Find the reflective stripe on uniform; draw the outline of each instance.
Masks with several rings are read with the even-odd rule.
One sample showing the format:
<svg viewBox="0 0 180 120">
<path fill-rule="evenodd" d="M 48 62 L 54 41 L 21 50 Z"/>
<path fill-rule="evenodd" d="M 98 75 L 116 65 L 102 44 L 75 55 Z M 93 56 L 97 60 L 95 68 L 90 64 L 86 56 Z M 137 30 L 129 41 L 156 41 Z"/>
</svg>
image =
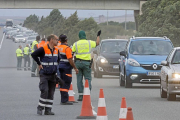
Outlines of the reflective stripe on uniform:
<svg viewBox="0 0 180 120">
<path fill-rule="evenodd" d="M 79 55 L 86 54 L 90 54 L 91 52 L 91 44 L 89 40 L 88 39 L 89 47 L 89 52 L 78 53 L 77 41 L 75 44 L 76 50 L 76 54 Z"/>
<path fill-rule="evenodd" d="M 79 95 L 83 95 L 83 93 L 78 93 Z"/>
<path fill-rule="evenodd" d="M 70 90 L 66 89 L 60 88 L 60 91 L 67 92 Z"/>
<path fill-rule="evenodd" d="M 66 76 L 71 77 L 72 77 L 72 74 L 66 74 Z"/>
<path fill-rule="evenodd" d="M 56 62 L 52 63 L 54 62 L 47 63 L 43 62 L 40 63 L 43 65 L 58 65 L 58 63 Z"/>
<path fill-rule="evenodd" d="M 45 107 L 53 108 L 52 107 L 52 105 L 45 105 Z"/>
<path fill-rule="evenodd" d="M 67 54 L 60 52 L 60 54 L 65 55 Z"/>
<path fill-rule="evenodd" d="M 52 56 L 52 54 L 45 54 L 45 56 Z M 53 56 L 58 56 L 58 54 L 53 54 Z"/>
<path fill-rule="evenodd" d="M 38 105 L 45 107 L 46 105 L 39 102 Z"/>
<path fill-rule="evenodd" d="M 67 59 L 62 59 L 59 61 L 69 62 L 69 60 Z"/>
</svg>

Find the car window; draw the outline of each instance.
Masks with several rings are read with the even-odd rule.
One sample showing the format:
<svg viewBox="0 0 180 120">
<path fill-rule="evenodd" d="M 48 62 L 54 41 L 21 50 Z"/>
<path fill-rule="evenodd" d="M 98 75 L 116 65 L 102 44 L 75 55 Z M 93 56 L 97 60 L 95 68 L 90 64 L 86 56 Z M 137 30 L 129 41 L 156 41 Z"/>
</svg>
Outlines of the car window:
<svg viewBox="0 0 180 120">
<path fill-rule="evenodd" d="M 118 53 L 125 50 L 125 47 L 127 42 L 125 41 L 111 41 L 113 42 L 110 41 L 108 42 L 103 42 L 101 46 L 101 51 L 100 49 L 101 53 Z"/>
<path fill-rule="evenodd" d="M 170 59 L 172 54 L 174 50 L 175 49 L 172 49 L 169 54 L 167 58 L 166 57 L 166 61 L 170 62 Z"/>
<path fill-rule="evenodd" d="M 177 50 L 174 55 L 171 56 L 173 56 L 172 63 L 173 64 L 180 64 L 180 50 Z"/>
<path fill-rule="evenodd" d="M 173 47 L 171 43 L 168 41 L 152 40 L 141 40 L 137 41 L 132 41 L 130 47 L 130 53 L 136 55 L 168 55 L 170 51 L 171 51 Z"/>
</svg>

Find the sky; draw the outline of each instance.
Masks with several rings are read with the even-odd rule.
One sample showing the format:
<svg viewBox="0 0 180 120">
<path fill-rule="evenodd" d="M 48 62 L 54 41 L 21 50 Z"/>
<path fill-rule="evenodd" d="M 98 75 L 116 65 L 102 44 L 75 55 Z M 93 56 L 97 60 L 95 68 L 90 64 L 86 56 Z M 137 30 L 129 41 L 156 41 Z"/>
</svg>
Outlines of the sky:
<svg viewBox="0 0 180 120">
<path fill-rule="evenodd" d="M 49 13 L 53 10 L 51 9 L 0 9 L 0 16 L 28 16 L 32 14 L 35 14 L 39 16 L 45 16 L 49 15 Z M 107 10 L 78 10 L 77 13 L 78 11 L 78 16 L 83 18 L 94 17 L 99 17 L 97 16 L 102 15 L 107 16 Z M 125 10 L 108 10 L 108 16 L 120 16 L 125 15 Z M 64 17 L 68 17 L 76 11 L 77 10 L 70 10 L 60 9 L 60 11 Z M 131 10 L 127 10 L 127 14 L 133 14 L 133 11 Z"/>
</svg>

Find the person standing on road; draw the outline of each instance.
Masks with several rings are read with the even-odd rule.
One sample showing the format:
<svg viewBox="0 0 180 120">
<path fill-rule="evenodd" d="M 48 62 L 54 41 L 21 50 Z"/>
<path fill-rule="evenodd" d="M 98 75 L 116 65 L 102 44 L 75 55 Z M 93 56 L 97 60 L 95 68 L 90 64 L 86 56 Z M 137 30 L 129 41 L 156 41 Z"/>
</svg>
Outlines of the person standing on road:
<svg viewBox="0 0 180 120">
<path fill-rule="evenodd" d="M 22 46 L 20 44 L 19 47 L 16 51 L 17 61 L 17 70 L 21 70 L 22 61 L 23 53 L 21 49 L 22 49 Z"/>
<path fill-rule="evenodd" d="M 73 103 L 68 101 L 69 97 L 68 93 L 72 80 L 72 69 L 73 67 L 76 73 L 77 74 L 78 74 L 78 70 L 75 65 L 73 60 L 72 51 L 70 47 L 68 46 L 67 42 L 68 40 L 66 35 L 60 35 L 59 38 L 61 41 L 61 45 L 57 48 L 59 48 L 59 51 L 61 59 L 59 65 L 60 78 L 64 81 L 64 85 L 62 86 L 60 86 L 61 101 L 61 105 L 73 105 Z"/>
<path fill-rule="evenodd" d="M 36 40 L 34 41 L 33 42 L 31 48 L 32 52 L 31 50 L 32 53 L 36 50 L 38 49 L 38 43 L 40 40 L 40 36 L 36 36 Z M 36 77 L 35 74 L 36 68 L 37 70 L 37 65 L 35 61 L 33 59 L 31 73 L 31 77 Z"/>
<path fill-rule="evenodd" d="M 83 83 L 82 79 L 83 81 L 83 75 L 84 77 L 84 78 L 88 80 L 89 84 L 90 91 L 91 89 L 91 66 L 92 62 L 91 57 L 91 49 L 97 47 L 95 46 L 99 45 L 100 39 L 101 29 L 97 34 L 97 38 L 96 42 L 94 41 L 88 40 L 86 39 L 86 35 L 84 31 L 80 31 L 79 34 L 79 38 L 80 40 L 74 43 L 72 49 L 72 53 L 73 51 L 76 55 L 76 63 L 75 61 L 76 66 L 79 71 L 79 73 L 77 75 L 77 85 L 79 96 L 78 101 L 82 101 L 83 97 Z"/>
<path fill-rule="evenodd" d="M 43 47 L 46 43 L 46 42 L 45 38 L 42 38 L 40 43 L 38 44 L 38 48 Z"/>
<path fill-rule="evenodd" d="M 44 114 L 47 115 L 54 115 L 54 114 L 51 110 L 52 108 L 54 95 L 56 82 L 56 77 L 57 67 L 60 57 L 59 52 L 57 48 L 54 47 L 57 46 L 58 42 L 58 37 L 55 35 L 50 35 L 47 40 L 49 41 L 49 44 L 46 44 L 42 47 L 38 49 L 34 52 L 31 54 L 32 58 L 36 61 L 39 66 L 39 71 L 40 69 L 39 75 L 40 73 L 40 79 L 39 88 L 41 92 L 39 102 L 37 109 L 37 114 L 42 115 L 42 112 L 45 107 L 45 111 Z M 39 59 L 38 57 L 40 57 L 40 61 Z"/>
<path fill-rule="evenodd" d="M 25 70 L 30 70 L 30 49 L 28 44 L 27 44 L 23 51 L 24 51 L 24 70 L 27 71 Z M 26 67 L 26 65 L 28 62 L 28 67 Z"/>
</svg>

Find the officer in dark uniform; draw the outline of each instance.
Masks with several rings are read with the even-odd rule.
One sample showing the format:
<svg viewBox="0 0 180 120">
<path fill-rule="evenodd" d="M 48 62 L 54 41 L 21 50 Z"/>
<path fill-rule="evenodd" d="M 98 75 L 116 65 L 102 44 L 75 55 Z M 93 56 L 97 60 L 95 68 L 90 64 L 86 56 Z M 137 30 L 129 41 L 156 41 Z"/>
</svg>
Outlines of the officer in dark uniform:
<svg viewBox="0 0 180 120">
<path fill-rule="evenodd" d="M 49 43 L 38 49 L 31 54 L 31 55 L 35 61 L 36 61 L 39 66 L 39 70 L 40 78 L 39 88 L 41 92 L 41 93 L 38 106 L 37 109 L 37 114 L 42 115 L 42 111 L 45 107 L 45 111 L 44 114 L 47 115 L 53 115 L 55 114 L 51 111 L 53 103 L 54 94 L 56 82 L 56 75 L 58 62 L 60 58 L 58 50 L 58 49 L 54 47 L 57 46 L 58 42 L 58 37 L 55 35 L 50 35 L 47 40 L 49 41 Z M 38 57 L 40 57 L 40 62 L 38 58 Z"/>
<path fill-rule="evenodd" d="M 72 80 L 72 69 L 73 67 L 76 73 L 77 74 L 78 74 L 78 70 L 75 65 L 73 61 L 72 51 L 70 47 L 68 46 L 67 41 L 68 40 L 66 35 L 60 35 L 59 38 L 61 41 L 61 45 L 57 48 L 59 48 L 60 59 L 61 58 L 59 65 L 59 70 L 61 79 L 64 81 L 64 85 L 62 86 L 60 86 L 61 101 L 61 105 L 73 105 L 73 103 L 68 101 L 69 97 L 68 93 Z"/>
</svg>

